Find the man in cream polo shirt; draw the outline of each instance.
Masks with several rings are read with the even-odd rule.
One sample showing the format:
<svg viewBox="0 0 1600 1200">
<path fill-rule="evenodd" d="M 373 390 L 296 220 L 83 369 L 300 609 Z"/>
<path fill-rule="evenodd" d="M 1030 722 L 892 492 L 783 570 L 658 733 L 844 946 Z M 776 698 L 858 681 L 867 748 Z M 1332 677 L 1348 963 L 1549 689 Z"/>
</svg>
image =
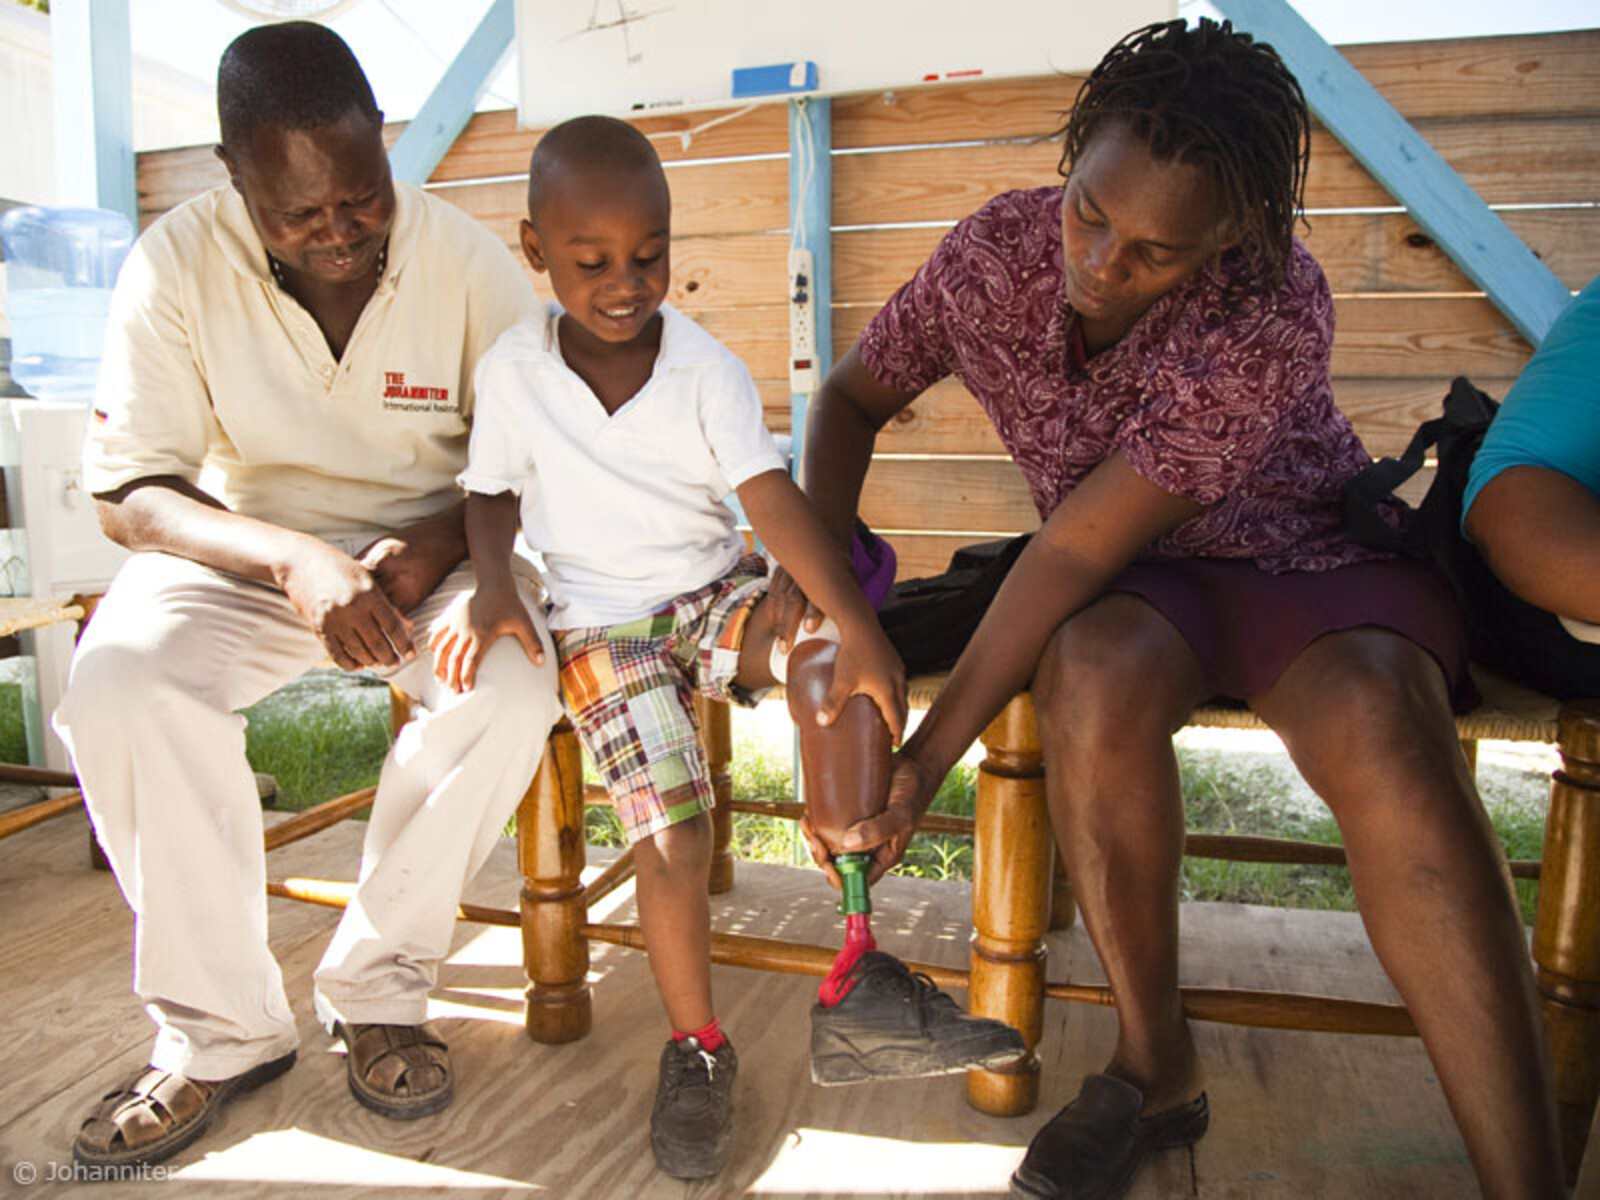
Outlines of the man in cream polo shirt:
<svg viewBox="0 0 1600 1200">
<path fill-rule="evenodd" d="M 238 711 L 329 657 L 342 668 L 381 670 L 423 704 L 385 762 L 364 846 L 359 887 L 316 974 L 316 1014 L 346 1042 L 348 1086 L 360 1102 L 390 1117 L 420 1117 L 444 1107 L 454 1087 L 445 1045 L 423 1019 L 439 961 L 449 949 L 456 903 L 527 786 L 559 709 L 552 654 L 502 638 L 469 693 L 456 697 L 434 680 L 426 644 L 429 622 L 472 593 L 454 477 L 465 466 L 475 361 L 501 331 L 537 307 L 511 252 L 455 207 L 391 180 L 376 105 L 360 67 L 338 36 L 315 24 L 256 27 L 230 45 L 219 68 L 219 110 L 229 183 L 165 215 L 138 240 L 119 280 L 85 465 L 107 535 L 136 552 L 118 574 L 83 638 L 55 724 L 72 751 L 93 822 L 136 919 L 134 988 L 158 1027 L 149 1066 L 94 1108 L 73 1146 L 79 1163 L 101 1168 L 160 1161 L 197 1139 L 226 1099 L 289 1069 L 299 1037 L 278 967 L 268 948 L 261 820 Z"/>
</svg>

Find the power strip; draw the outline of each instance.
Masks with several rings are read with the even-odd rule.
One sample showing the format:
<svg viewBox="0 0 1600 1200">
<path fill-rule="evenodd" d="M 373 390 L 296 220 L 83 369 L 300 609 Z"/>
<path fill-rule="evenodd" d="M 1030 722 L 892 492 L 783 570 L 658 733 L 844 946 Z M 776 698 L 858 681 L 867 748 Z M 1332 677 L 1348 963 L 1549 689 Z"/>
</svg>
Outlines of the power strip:
<svg viewBox="0 0 1600 1200">
<path fill-rule="evenodd" d="M 808 395 L 818 387 L 814 258 L 811 250 L 791 247 L 788 256 L 789 314 L 790 318 L 790 383 L 792 392 Z"/>
</svg>

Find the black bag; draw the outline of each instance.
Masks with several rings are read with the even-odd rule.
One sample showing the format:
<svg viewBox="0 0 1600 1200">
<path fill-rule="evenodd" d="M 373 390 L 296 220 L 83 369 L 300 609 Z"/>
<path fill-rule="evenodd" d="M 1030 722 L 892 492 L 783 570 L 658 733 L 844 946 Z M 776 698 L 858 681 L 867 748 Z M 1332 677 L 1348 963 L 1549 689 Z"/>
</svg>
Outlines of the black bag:
<svg viewBox="0 0 1600 1200">
<path fill-rule="evenodd" d="M 1348 481 L 1343 491 L 1345 529 L 1361 544 L 1406 555 L 1439 568 L 1453 587 L 1466 618 L 1470 658 L 1516 681 L 1561 699 L 1600 695 L 1600 646 L 1573 639 L 1554 615 L 1525 602 L 1502 585 L 1473 546 L 1460 532 L 1463 499 L 1472 460 L 1500 405 L 1463 377 L 1456 377 L 1444 401 L 1442 415 L 1422 423 L 1400 459 L 1383 458 Z M 1419 506 L 1413 510 L 1393 493 L 1423 467 L 1427 450 L 1437 447 L 1438 473 Z M 1400 527 L 1393 526 L 1382 513 L 1397 506 L 1403 511 Z"/>
<path fill-rule="evenodd" d="M 955 552 L 944 574 L 896 582 L 878 616 L 882 628 L 912 676 L 950 668 L 957 661 L 1031 535 L 1021 536 L 963 547 Z"/>
</svg>

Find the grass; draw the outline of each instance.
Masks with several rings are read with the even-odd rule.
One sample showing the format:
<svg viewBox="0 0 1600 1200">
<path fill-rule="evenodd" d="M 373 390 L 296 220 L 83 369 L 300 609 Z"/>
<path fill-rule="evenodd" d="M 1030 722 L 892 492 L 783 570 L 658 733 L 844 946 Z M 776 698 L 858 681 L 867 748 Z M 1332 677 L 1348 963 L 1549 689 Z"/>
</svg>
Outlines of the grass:
<svg viewBox="0 0 1600 1200">
<path fill-rule="evenodd" d="M 20 684 L 10 683 L 0 683 L 0 762 L 13 763 L 24 763 L 29 759 L 23 720 L 22 690 Z"/>
<path fill-rule="evenodd" d="M 375 678 L 320 671 L 309 674 L 246 711 L 246 753 L 254 770 L 275 776 L 279 789 L 276 807 L 294 810 L 310 807 L 325 800 L 373 786 L 392 739 L 388 688 Z"/>
<path fill-rule="evenodd" d="M 328 671 L 312 673 L 247 711 L 246 751 L 254 770 L 275 775 L 279 786 L 278 807 L 297 810 L 375 784 L 391 738 L 388 691 L 378 680 Z M 1178 756 L 1189 830 L 1196 832 L 1287 837 L 1330 844 L 1340 842 L 1336 824 L 1287 767 L 1281 751 L 1221 749 L 1189 744 L 1180 734 Z M 1316 909 L 1353 910 L 1355 906 L 1346 869 L 1298 865 L 1238 863 L 1189 857 L 1183 865 L 1182 895 L 1189 900 L 1221 900 Z M 1539 858 L 1548 790 L 1548 767 L 1482 767 L 1479 772 L 1480 791 L 1494 826 L 1510 858 Z M 736 799 L 781 799 L 793 794 L 789 755 L 736 726 L 733 786 Z M 757 815 L 735 814 L 735 854 L 744 860 L 788 863 L 808 860 L 791 822 Z M 898 872 L 934 879 L 971 879 L 971 837 L 925 834 L 914 840 Z M 0 761 L 25 759 L 19 688 L 0 682 Z M 975 809 L 976 767 L 962 762 L 944 781 L 932 810 L 971 817 Z M 620 822 L 613 810 L 599 805 L 586 810 L 586 836 L 592 846 L 620 846 L 625 842 Z M 1531 922 L 1538 885 L 1520 880 L 1517 885 L 1525 920 Z"/>
</svg>

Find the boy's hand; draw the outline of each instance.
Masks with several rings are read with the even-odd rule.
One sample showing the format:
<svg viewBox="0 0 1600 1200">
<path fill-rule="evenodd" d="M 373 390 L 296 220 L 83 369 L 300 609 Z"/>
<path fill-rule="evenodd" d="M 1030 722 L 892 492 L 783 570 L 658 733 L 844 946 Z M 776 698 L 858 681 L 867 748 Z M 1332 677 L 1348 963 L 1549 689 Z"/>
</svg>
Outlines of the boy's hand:
<svg viewBox="0 0 1600 1200">
<path fill-rule="evenodd" d="M 529 660 L 537 667 L 544 663 L 544 649 L 532 620 L 514 589 L 486 591 L 480 586 L 475 592 L 458 596 L 433 624 L 429 644 L 435 658 L 435 676 L 454 692 L 466 692 L 473 688 L 480 663 L 490 647 L 500 636 L 512 636 L 520 643 Z"/>
<path fill-rule="evenodd" d="M 786 652 L 792 648 L 801 629 L 812 632 L 819 628 L 825 618 L 821 610 L 811 603 L 799 585 L 780 564 L 773 568 L 768 593 L 773 609 L 775 627 L 780 648 Z"/>
<path fill-rule="evenodd" d="M 887 804 L 881 814 L 852 824 L 843 834 L 841 850 L 845 852 L 871 851 L 874 860 L 868 874 L 868 883 L 873 884 L 902 860 L 921 815 L 931 802 L 939 781 L 931 778 L 932 773 L 913 756 L 900 752 L 894 756 Z M 829 849 L 817 835 L 806 814 L 798 824 L 813 859 L 835 889 L 842 889 L 842 882 L 833 863 Z"/>
<path fill-rule="evenodd" d="M 836 660 L 832 685 L 817 714 L 818 724 L 832 725 L 853 695 L 866 695 L 877 706 L 897 745 L 902 740 L 908 711 L 906 681 L 903 663 L 878 626 L 873 623 L 851 633 L 841 632 L 841 640 Z"/>
</svg>

